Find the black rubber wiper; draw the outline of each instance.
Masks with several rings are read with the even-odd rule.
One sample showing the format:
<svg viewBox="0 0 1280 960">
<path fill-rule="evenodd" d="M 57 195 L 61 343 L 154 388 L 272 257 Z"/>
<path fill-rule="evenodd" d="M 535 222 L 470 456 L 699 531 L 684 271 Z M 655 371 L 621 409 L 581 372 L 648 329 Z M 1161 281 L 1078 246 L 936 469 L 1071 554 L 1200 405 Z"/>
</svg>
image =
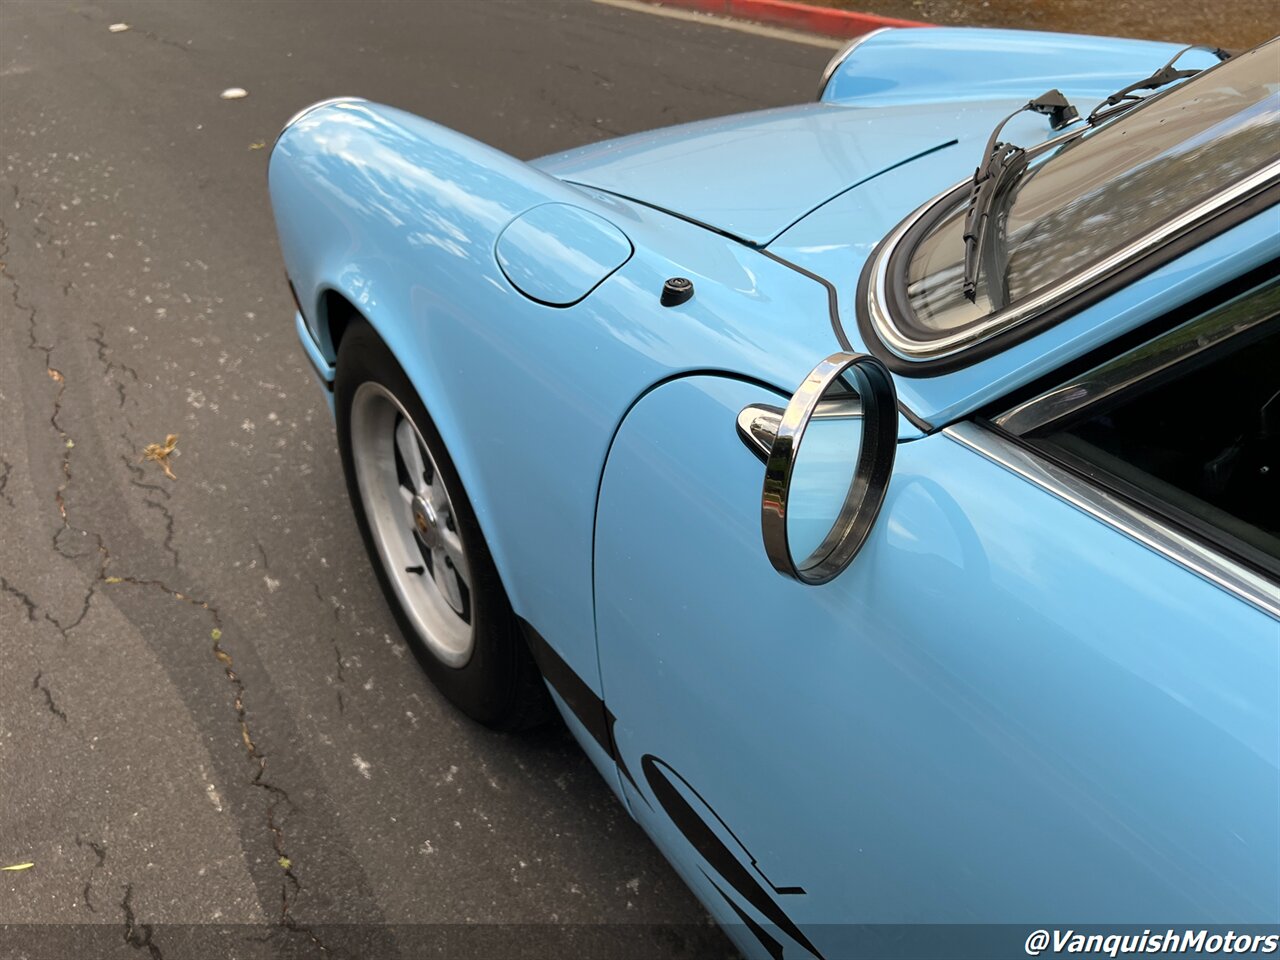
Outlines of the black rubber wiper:
<svg viewBox="0 0 1280 960">
<path fill-rule="evenodd" d="M 1019 108 L 999 122 L 989 137 L 982 162 L 976 170 L 971 184 L 963 235 L 965 247 L 963 294 L 970 302 L 975 302 L 978 275 L 990 234 L 990 218 L 997 199 L 1024 171 L 1028 163 L 1025 149 L 999 140 L 999 134 L 1007 123 L 1021 113 L 1031 111 L 1049 116 L 1051 129 L 1058 130 L 1079 118 L 1078 112 L 1058 89 L 1052 89 Z"/>
<path fill-rule="evenodd" d="M 1147 96 L 1137 96 L 1138 91 L 1153 91 L 1176 81 L 1190 77 L 1200 72 L 1203 68 L 1177 70 L 1174 66 L 1183 55 L 1194 50 L 1203 50 L 1217 57 L 1220 62 L 1231 58 L 1234 54 L 1221 48 L 1203 45 L 1190 45 L 1181 50 L 1164 65 L 1149 76 L 1120 89 L 1099 103 L 1090 113 L 1085 122 L 1093 126 L 1142 102 Z"/>
</svg>

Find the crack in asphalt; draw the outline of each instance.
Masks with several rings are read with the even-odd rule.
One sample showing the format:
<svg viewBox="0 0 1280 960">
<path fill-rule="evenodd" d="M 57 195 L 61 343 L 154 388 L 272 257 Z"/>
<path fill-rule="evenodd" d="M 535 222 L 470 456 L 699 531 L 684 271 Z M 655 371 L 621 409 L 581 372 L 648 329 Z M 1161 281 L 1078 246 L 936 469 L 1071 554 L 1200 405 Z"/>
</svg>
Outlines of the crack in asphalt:
<svg viewBox="0 0 1280 960">
<path fill-rule="evenodd" d="M 33 681 L 32 689 L 42 691 L 49 711 L 65 724 L 68 723 L 68 718 L 66 713 L 58 707 L 48 686 L 41 682 L 43 675 L 43 670 L 37 672 Z"/>
<path fill-rule="evenodd" d="M 139 382 L 139 376 L 136 369 L 129 365 L 119 361 L 112 360 L 108 355 L 112 350 L 105 340 L 105 328 L 101 322 L 91 321 L 97 332 L 96 336 L 86 338 L 97 347 L 97 359 L 104 365 L 104 372 L 116 388 L 120 407 L 123 408 L 127 397 L 124 382 L 114 374 L 118 370 L 128 374 L 135 384 Z"/>
<path fill-rule="evenodd" d="M 4 469 L 0 474 L 0 499 L 4 500 L 11 508 L 15 507 L 15 503 L 11 495 L 7 493 L 7 488 L 13 466 L 6 460 L 0 460 L 0 465 Z"/>
<path fill-rule="evenodd" d="M 192 52 L 192 48 L 186 44 L 161 36 L 149 30 L 141 30 L 137 32 L 144 37 L 155 42 L 174 47 L 188 54 Z"/>
<path fill-rule="evenodd" d="M 82 891 L 82 897 L 87 908 L 92 912 L 97 912 L 91 900 L 92 879 L 94 874 L 105 865 L 106 857 L 106 850 L 105 845 L 88 840 L 83 840 L 78 832 L 75 837 L 75 842 L 78 847 L 88 846 L 93 852 L 97 859 L 95 864 L 91 867 L 89 875 L 84 884 Z"/>
<path fill-rule="evenodd" d="M 120 906 L 124 915 L 124 943 L 136 950 L 146 950 L 153 960 L 163 960 L 163 955 L 159 948 L 153 941 L 153 928 L 151 924 L 138 922 L 132 907 L 133 885 L 128 883 L 125 887 L 125 894 Z"/>
<path fill-rule="evenodd" d="M 180 566 L 180 555 L 178 551 L 173 545 L 173 540 L 175 532 L 175 520 L 172 512 L 162 503 L 147 498 L 143 498 L 144 505 L 162 514 L 165 520 L 166 530 L 162 546 L 171 555 L 173 566 Z"/>
<path fill-rule="evenodd" d="M 146 491 L 162 494 L 166 499 L 171 499 L 171 494 L 168 489 L 158 484 L 147 482 L 145 478 L 149 475 L 146 470 L 128 456 L 121 454 L 120 459 L 126 468 L 132 475 L 130 479 L 130 484 Z M 121 434 L 121 438 L 128 446 L 133 447 L 126 435 Z"/>
<path fill-rule="evenodd" d="M 330 640 L 334 651 L 336 664 L 336 674 L 335 681 L 339 689 L 335 690 L 340 715 L 345 713 L 345 700 L 344 696 L 345 680 L 343 658 L 336 636 L 331 636 Z M 316 581 L 311 581 L 313 592 L 317 600 L 322 604 L 329 603 L 335 624 L 339 624 L 341 620 L 341 605 L 325 599 Z"/>
<path fill-rule="evenodd" d="M 44 612 L 45 619 L 58 629 L 64 640 L 68 639 L 69 632 L 79 626 L 85 619 L 90 609 L 97 590 L 97 581 L 91 583 L 82 603 L 81 611 L 71 623 L 64 625 L 50 613 Z"/>
<path fill-rule="evenodd" d="M 46 365 L 46 373 L 58 386 L 54 397 L 53 408 L 49 421 L 62 443 L 62 453 L 61 468 L 63 479 L 55 492 L 54 497 L 63 526 L 54 534 L 53 545 L 56 552 L 69 559 L 82 559 L 84 554 L 68 554 L 60 547 L 60 539 L 63 533 L 73 529 L 70 523 L 64 495 L 72 479 L 71 466 L 71 452 L 74 448 L 74 442 L 58 421 L 61 414 L 62 399 L 66 388 L 66 380 L 64 375 L 51 365 Z M 45 352 L 51 363 L 52 347 Z M 83 534 L 88 531 L 79 530 Z"/>
<path fill-rule="evenodd" d="M 24 592 L 10 584 L 6 578 L 0 575 L 0 590 L 18 599 L 24 605 L 28 620 L 34 622 L 36 619 L 36 612 L 38 605 Z"/>
<path fill-rule="evenodd" d="M 336 692 L 338 706 L 340 714 L 345 712 L 344 696 L 342 689 L 345 685 L 345 681 L 342 654 L 338 645 L 337 639 L 333 637 L 332 642 L 334 650 L 337 670 L 336 679 L 339 688 Z"/>
<path fill-rule="evenodd" d="M 270 798 L 266 811 L 266 821 L 277 863 L 283 872 L 278 926 L 307 935 L 320 951 L 328 950 L 312 930 L 289 915 L 302 887 L 287 851 L 284 830 L 277 818 L 281 803 L 293 807 L 287 791 L 266 779 L 267 758 L 254 741 L 245 704 L 246 686 L 234 669 L 232 657 L 221 645 L 223 619 L 216 608 L 207 601 L 184 594 L 157 579 L 107 574 L 114 557 L 100 535 L 71 525 L 65 494 L 72 480 L 71 452 L 76 445 L 60 421 L 67 377 L 53 365 L 54 346 L 40 342 L 36 308 L 22 301 L 20 284 L 8 267 L 9 229 L 6 222 L 0 218 L 0 275 L 9 281 L 11 297 L 16 309 L 28 315 L 28 349 L 43 353 L 47 376 L 57 384 L 49 422 L 62 442 L 61 472 L 64 478 L 53 495 L 62 524 L 51 539 L 55 552 L 69 559 L 83 559 L 84 554 L 70 554 L 61 549 L 60 536 L 72 530 L 95 539 L 99 557 L 98 568 L 76 620 L 65 626 L 46 611 L 43 616 L 66 636 L 85 619 L 99 585 L 128 585 L 159 590 L 174 599 L 204 611 L 212 618 L 212 649 L 235 693 L 234 706 L 244 748 L 257 768 L 250 784 L 265 791 Z M 132 884 L 126 886 L 121 908 L 125 919 L 125 943 L 137 950 L 147 950 L 155 960 L 162 960 L 162 953 L 152 941 L 152 926 L 138 923 L 132 908 Z M 87 338 L 98 345 L 98 357 L 109 375 L 115 369 L 127 371 L 137 380 L 136 371 L 110 359 L 102 325 L 95 322 L 99 336 Z M 164 545 L 178 565 L 179 556 L 172 544 L 173 518 L 167 507 L 146 497 L 147 506 L 165 513 L 167 532 Z M 30 621 L 34 620 L 38 605 L 20 590 L 0 578 L 0 586 L 23 603 Z M 39 672 L 32 687 L 43 691 L 49 710 L 66 724 L 67 716 L 55 703 Z M 141 481 L 133 465 L 129 465 L 132 484 L 145 489 L 154 486 Z M 15 183 L 12 187 L 14 207 L 21 208 L 19 189 Z"/>
<path fill-rule="evenodd" d="M 10 296 L 16 310 L 28 315 L 28 349 L 45 353 L 46 368 L 49 366 L 53 346 L 40 343 L 37 335 L 37 312 L 34 306 L 21 301 L 21 286 L 15 275 L 9 270 L 8 261 L 10 251 L 8 221 L 0 217 L 0 275 L 9 281 L 11 289 Z M 22 209 L 19 187 L 14 182 L 11 186 L 12 196 L 12 206 L 16 209 Z"/>
</svg>

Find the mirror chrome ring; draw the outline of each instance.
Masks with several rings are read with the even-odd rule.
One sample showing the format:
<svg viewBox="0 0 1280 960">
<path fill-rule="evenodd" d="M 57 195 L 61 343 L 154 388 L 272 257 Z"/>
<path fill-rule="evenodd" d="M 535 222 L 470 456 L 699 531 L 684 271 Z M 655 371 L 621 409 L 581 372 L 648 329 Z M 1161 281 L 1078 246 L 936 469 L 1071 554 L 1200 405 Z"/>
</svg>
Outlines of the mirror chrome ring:
<svg viewBox="0 0 1280 960">
<path fill-rule="evenodd" d="M 812 370 L 794 394 L 784 412 L 766 462 L 762 494 L 761 519 L 765 551 L 775 570 L 802 583 L 816 585 L 829 582 L 846 568 L 864 544 L 878 516 L 892 472 L 897 440 L 897 399 L 893 380 L 884 363 L 869 355 L 840 352 L 829 357 Z M 787 507 L 794 467 L 807 426 L 830 386 L 847 373 L 853 376 L 862 401 L 864 433 L 854 474 L 839 515 L 829 534 L 807 559 L 797 564 L 791 553 L 787 528 Z"/>
</svg>

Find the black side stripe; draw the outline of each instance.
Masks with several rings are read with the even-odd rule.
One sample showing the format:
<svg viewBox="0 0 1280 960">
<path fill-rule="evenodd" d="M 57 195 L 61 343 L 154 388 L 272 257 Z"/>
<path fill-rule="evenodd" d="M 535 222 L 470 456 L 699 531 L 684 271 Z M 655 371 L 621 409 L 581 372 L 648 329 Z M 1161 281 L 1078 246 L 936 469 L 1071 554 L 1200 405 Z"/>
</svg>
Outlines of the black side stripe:
<svg viewBox="0 0 1280 960">
<path fill-rule="evenodd" d="M 740 908 L 702 868 L 699 869 L 724 900 L 765 948 L 774 960 L 784 960 L 783 946 L 752 918 Z"/>
<path fill-rule="evenodd" d="M 653 755 L 645 755 L 641 761 L 647 782 L 668 816 L 691 844 L 741 896 L 775 925 L 821 960 L 822 955 L 681 795 L 658 765 L 668 766 Z M 620 756 L 613 733 L 616 719 L 604 702 L 550 645 L 530 623 L 518 618 L 529 648 L 543 676 L 601 748 L 613 759 L 621 773 L 644 802 L 649 802 Z M 713 885 L 776 959 L 782 957 L 781 945 L 738 907 L 713 880 Z M 804 894 L 803 887 L 774 888 L 779 894 Z"/>
<path fill-rule="evenodd" d="M 541 673 L 600 747 L 615 763 L 639 796 L 645 798 L 620 755 L 612 732 L 616 719 L 604 702 L 549 644 L 534 627 L 522 618 L 518 618 L 530 650 Z"/>
<path fill-rule="evenodd" d="M 821 953 L 726 845 L 710 828 L 681 794 L 661 768 L 666 763 L 647 753 L 641 760 L 643 774 L 662 808 L 692 846 L 741 897 L 778 928 L 821 960 Z"/>
</svg>

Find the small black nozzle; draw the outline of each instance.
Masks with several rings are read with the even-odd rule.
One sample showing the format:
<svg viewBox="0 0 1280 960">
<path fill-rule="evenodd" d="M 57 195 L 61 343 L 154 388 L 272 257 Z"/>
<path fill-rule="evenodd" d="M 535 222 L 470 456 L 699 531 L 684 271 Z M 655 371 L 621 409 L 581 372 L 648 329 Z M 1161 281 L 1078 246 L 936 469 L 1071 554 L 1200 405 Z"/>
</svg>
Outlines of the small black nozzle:
<svg viewBox="0 0 1280 960">
<path fill-rule="evenodd" d="M 687 301 L 693 296 L 694 290 L 692 282 L 688 278 L 674 277 L 665 281 L 660 299 L 661 305 L 669 307 L 678 305 Z"/>
</svg>

